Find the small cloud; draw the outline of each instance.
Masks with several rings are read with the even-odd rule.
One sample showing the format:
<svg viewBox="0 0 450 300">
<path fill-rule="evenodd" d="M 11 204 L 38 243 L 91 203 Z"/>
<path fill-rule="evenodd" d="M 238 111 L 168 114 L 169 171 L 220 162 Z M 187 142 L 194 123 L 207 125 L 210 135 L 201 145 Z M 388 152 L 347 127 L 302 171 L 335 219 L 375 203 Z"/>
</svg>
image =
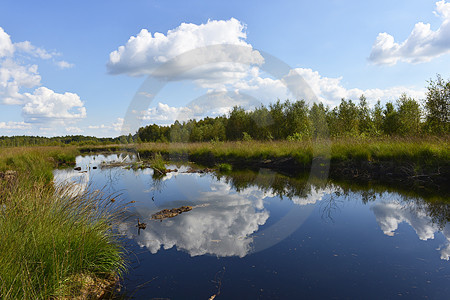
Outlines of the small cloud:
<svg viewBox="0 0 450 300">
<path fill-rule="evenodd" d="M 119 132 L 121 131 L 124 123 L 124 119 L 122 118 L 117 118 L 117 121 L 114 123 L 112 125 L 113 130 Z"/>
<path fill-rule="evenodd" d="M 110 126 L 109 126 L 102 124 L 100 125 L 90 125 L 89 124 L 88 129 L 109 129 L 112 127 Z"/>
<path fill-rule="evenodd" d="M 66 132 L 76 134 L 80 134 L 84 132 L 83 130 L 78 127 L 67 127 L 66 130 Z"/>
<path fill-rule="evenodd" d="M 24 130 L 22 129 L 27 129 L 31 128 L 31 124 L 23 122 L 18 122 L 11 121 L 7 122 L 0 122 L 0 129 L 10 130 L 19 129 Z"/>
<path fill-rule="evenodd" d="M 59 53 L 55 52 L 50 53 L 46 50 L 42 48 L 37 47 L 33 45 L 29 41 L 26 41 L 22 42 L 14 43 L 14 46 L 17 51 L 21 51 L 26 53 L 32 56 L 47 60 L 55 56 L 59 55 Z"/>
<path fill-rule="evenodd" d="M 68 62 L 61 60 L 63 61 L 56 61 L 55 64 L 61 69 L 65 69 L 74 67 L 74 64 Z"/>
<path fill-rule="evenodd" d="M 150 93 L 144 92 L 139 92 L 138 94 L 148 98 L 150 98 L 154 97 L 154 95 Z"/>
</svg>

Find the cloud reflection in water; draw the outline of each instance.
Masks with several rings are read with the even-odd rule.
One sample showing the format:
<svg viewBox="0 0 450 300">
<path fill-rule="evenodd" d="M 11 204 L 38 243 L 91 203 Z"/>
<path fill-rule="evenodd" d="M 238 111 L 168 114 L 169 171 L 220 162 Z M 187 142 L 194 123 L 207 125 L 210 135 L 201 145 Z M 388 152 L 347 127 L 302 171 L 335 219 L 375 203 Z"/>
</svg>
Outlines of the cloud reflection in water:
<svg viewBox="0 0 450 300">
<path fill-rule="evenodd" d="M 428 215 L 424 209 L 418 207 L 413 203 L 402 203 L 395 200 L 391 202 L 383 201 L 374 204 L 371 208 L 374 213 L 377 222 L 384 234 L 390 236 L 394 236 L 396 230 L 397 230 L 400 223 L 404 222 L 410 225 L 415 231 L 420 240 L 425 240 L 434 239 L 436 233 L 442 232 L 446 239 L 446 243 L 439 248 L 441 255 L 441 259 L 445 260 L 449 260 L 450 256 L 450 226 L 448 223 L 441 232 L 437 224 L 432 222 L 432 218 Z"/>
</svg>

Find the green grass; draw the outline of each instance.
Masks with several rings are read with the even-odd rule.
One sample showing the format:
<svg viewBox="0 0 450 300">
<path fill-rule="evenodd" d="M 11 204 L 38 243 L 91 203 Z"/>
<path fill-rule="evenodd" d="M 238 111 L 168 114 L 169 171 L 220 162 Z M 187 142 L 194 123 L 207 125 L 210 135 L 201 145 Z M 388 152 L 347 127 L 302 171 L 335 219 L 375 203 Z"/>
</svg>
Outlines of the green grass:
<svg viewBox="0 0 450 300">
<path fill-rule="evenodd" d="M 230 164 L 226 163 L 222 163 L 218 165 L 219 170 L 222 172 L 231 172 L 232 170 L 232 166 Z"/>
<path fill-rule="evenodd" d="M 157 172 L 160 174 L 164 174 L 166 171 L 165 161 L 160 153 L 155 153 L 149 162 L 151 167 Z"/>
<path fill-rule="evenodd" d="M 425 164 L 449 163 L 450 157 L 449 136 L 445 137 L 399 138 L 373 138 L 369 139 L 359 138 L 342 138 L 326 140 L 284 141 L 274 141 L 268 142 L 254 141 L 187 143 L 147 143 L 138 145 L 137 149 L 142 156 L 148 156 L 156 152 L 161 153 L 169 157 L 181 154 L 188 154 L 190 158 L 197 159 L 211 157 L 221 162 L 234 159 L 251 160 L 259 160 L 294 157 L 298 163 L 307 165 L 311 163 L 314 157 L 319 157 L 336 162 L 353 160 L 358 161 L 382 161 L 409 162 Z"/>
<path fill-rule="evenodd" d="M 76 147 L 17 147 L 13 148 L 0 148 L 0 172 L 3 172 L 7 170 L 15 170 L 30 177 L 31 181 L 43 180 L 48 184 L 53 178 L 52 172 L 54 168 L 64 166 L 75 164 L 75 158 L 79 153 Z"/>
<path fill-rule="evenodd" d="M 409 162 L 425 164 L 432 164 L 442 162 L 448 163 L 450 158 L 449 137 L 437 138 L 433 138 L 408 138 L 386 139 L 375 139 L 371 140 L 361 139 L 339 139 L 333 142 L 331 148 L 331 155 L 330 157 L 332 161 L 343 161 L 351 159 L 362 161 L 383 161 L 390 160 L 400 162 Z"/>
<path fill-rule="evenodd" d="M 69 298 L 77 296 L 80 292 L 80 287 L 74 288 L 74 278 L 108 278 L 125 270 L 123 255 L 124 250 L 120 245 L 117 235 L 112 231 L 121 211 L 112 208 L 110 199 L 101 193 L 86 192 L 74 197 L 69 191 L 71 186 L 66 185 L 55 189 L 51 181 L 51 171 L 55 166 L 73 163 L 77 152 L 75 148 L 69 149 L 54 147 L 43 148 L 16 148 L 14 152 L 0 150 L 0 170 L 16 170 L 18 175 L 14 180 L 0 182 L 0 299 L 32 299 Z"/>
</svg>

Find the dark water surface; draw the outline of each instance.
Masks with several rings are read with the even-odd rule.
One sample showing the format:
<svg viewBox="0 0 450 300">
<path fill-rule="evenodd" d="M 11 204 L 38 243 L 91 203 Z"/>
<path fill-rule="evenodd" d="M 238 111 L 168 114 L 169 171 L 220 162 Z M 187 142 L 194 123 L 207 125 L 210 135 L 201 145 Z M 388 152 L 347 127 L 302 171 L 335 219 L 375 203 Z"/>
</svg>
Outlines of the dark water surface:
<svg viewBox="0 0 450 300">
<path fill-rule="evenodd" d="M 125 293 L 135 299 L 208 299 L 215 294 L 217 299 L 283 299 L 348 298 L 359 299 L 412 298 L 450 299 L 450 201 L 435 196 L 430 203 L 415 195 L 406 195 L 373 185 L 371 189 L 306 178 L 290 178 L 267 170 L 231 172 L 225 175 L 216 173 L 184 173 L 190 167 L 180 165 L 177 171 L 155 180 L 152 169 L 133 171 L 121 167 L 92 169 L 103 161 L 128 161 L 125 155 L 96 156 L 77 157 L 77 165 L 89 172 L 81 173 L 70 170 L 55 170 L 56 181 L 75 180 L 74 193 L 89 189 L 100 189 L 106 193 L 120 193 L 119 203 L 136 202 L 129 205 L 126 218 L 118 227 L 130 252 L 128 257 L 131 267 L 123 282 Z M 151 215 L 163 209 L 179 207 L 184 205 L 194 206 L 193 210 L 162 221 L 151 220 Z M 137 218 L 146 223 L 148 228 L 137 233 Z"/>
</svg>

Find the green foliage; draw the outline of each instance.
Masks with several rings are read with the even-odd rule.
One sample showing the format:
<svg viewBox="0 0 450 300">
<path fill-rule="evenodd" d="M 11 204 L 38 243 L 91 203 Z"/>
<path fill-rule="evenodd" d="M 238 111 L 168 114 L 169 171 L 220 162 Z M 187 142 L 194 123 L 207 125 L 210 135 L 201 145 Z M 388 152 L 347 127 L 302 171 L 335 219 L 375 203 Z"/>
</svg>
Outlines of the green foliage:
<svg viewBox="0 0 450 300">
<path fill-rule="evenodd" d="M 230 164 L 226 163 L 222 163 L 218 165 L 219 170 L 222 172 L 231 172 L 232 170 L 232 166 Z"/>
<path fill-rule="evenodd" d="M 323 104 L 324 103 L 320 103 L 318 104 L 314 103 L 311 108 L 310 110 L 309 117 L 311 124 L 312 136 L 315 137 L 327 137 L 329 133 L 329 131 L 327 121 L 327 110 Z"/>
<path fill-rule="evenodd" d="M 243 132 L 242 136 L 242 140 L 245 141 L 249 141 L 253 140 L 251 136 L 247 132 Z"/>
<path fill-rule="evenodd" d="M 395 134 L 398 132 L 399 124 L 398 114 L 395 108 L 393 103 L 389 102 L 387 102 L 385 107 L 386 107 L 384 111 L 383 112 L 384 116 L 383 117 L 383 130 L 386 134 L 390 135 Z"/>
<path fill-rule="evenodd" d="M 359 132 L 359 117 L 358 119 L 359 114 L 357 106 L 350 100 L 347 101 L 343 98 L 339 106 L 338 117 L 338 125 L 343 134 L 347 136 L 357 136 Z"/>
<path fill-rule="evenodd" d="M 291 141 L 302 141 L 303 139 L 303 138 L 302 134 L 296 132 L 286 138 L 288 139 L 286 140 Z"/>
<path fill-rule="evenodd" d="M 303 136 L 309 136 L 311 131 L 311 122 L 308 116 L 309 112 L 309 108 L 307 104 L 303 101 L 297 101 L 292 103 L 288 101 L 285 102 L 285 109 L 284 113 L 285 123 L 285 128 L 284 126 L 285 131 L 282 135 L 286 137 L 293 133 L 297 133 Z"/>
<path fill-rule="evenodd" d="M 251 126 L 251 120 L 250 118 L 243 108 L 235 106 L 230 113 L 227 121 L 226 128 L 226 136 L 228 140 L 240 140 L 242 137 L 245 130 Z"/>
<path fill-rule="evenodd" d="M 159 153 L 155 153 L 153 157 L 150 161 L 150 166 L 155 170 L 155 174 L 157 173 L 162 174 L 166 171 L 165 162 L 161 154 L 161 153 L 157 152 Z"/>
<path fill-rule="evenodd" d="M 273 138 L 270 126 L 274 123 L 270 112 L 265 106 L 261 105 L 261 106 L 257 108 L 252 112 L 250 113 L 250 117 L 252 120 L 251 124 L 253 125 L 249 132 L 251 136 L 258 140 L 272 140 Z"/>
<path fill-rule="evenodd" d="M 372 134 L 376 136 L 380 136 L 383 131 L 383 125 L 384 127 L 383 120 L 383 111 L 380 100 L 378 100 L 374 107 L 371 111 L 371 118 L 373 126 L 372 129 L 373 129 Z"/>
<path fill-rule="evenodd" d="M 358 108 L 359 133 L 364 134 L 369 134 L 373 132 L 374 123 L 371 117 L 370 112 L 370 111 L 366 97 L 362 94 L 360 98 L 360 102 Z"/>
<path fill-rule="evenodd" d="M 425 108 L 426 110 L 426 126 L 429 131 L 436 134 L 450 133 L 450 80 L 446 82 L 438 74 L 436 80 L 430 79 L 428 89 L 426 96 Z"/>
<path fill-rule="evenodd" d="M 406 94 L 402 94 L 402 96 L 398 99 L 397 103 L 398 109 L 398 133 L 405 136 L 414 136 L 420 133 L 421 127 L 420 121 L 421 117 L 420 107 L 419 103 L 412 98 L 406 96 Z"/>
</svg>

